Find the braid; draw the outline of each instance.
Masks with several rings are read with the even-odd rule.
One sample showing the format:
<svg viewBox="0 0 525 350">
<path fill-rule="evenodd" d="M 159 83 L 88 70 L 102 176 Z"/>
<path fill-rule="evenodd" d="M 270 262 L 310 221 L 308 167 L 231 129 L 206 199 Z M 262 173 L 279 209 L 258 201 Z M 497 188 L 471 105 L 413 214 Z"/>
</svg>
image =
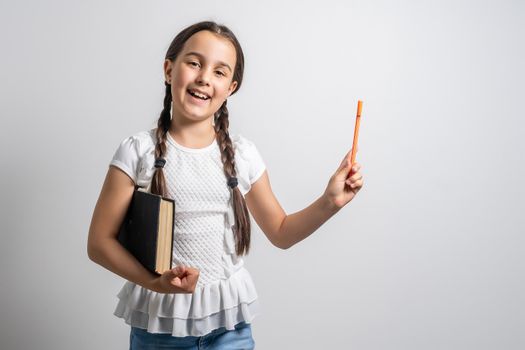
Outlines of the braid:
<svg viewBox="0 0 525 350">
<path fill-rule="evenodd" d="M 215 129 L 221 154 L 221 158 L 223 165 L 225 174 L 227 178 L 236 177 L 235 162 L 233 145 L 228 133 L 229 122 L 228 115 L 227 103 L 226 99 L 214 116 L 215 120 Z M 234 231 L 236 243 L 236 251 L 237 255 L 243 255 L 248 253 L 250 246 L 251 227 L 248 209 L 245 200 L 237 186 L 232 189 L 233 208 L 235 215 L 235 220 Z"/>
<path fill-rule="evenodd" d="M 236 58 L 232 81 L 236 81 L 236 86 L 229 96 L 237 92 L 242 84 L 244 68 L 244 55 L 240 44 L 233 32 L 227 27 L 211 21 L 201 21 L 185 28 L 173 39 L 166 53 L 165 59 L 175 63 L 187 40 L 195 34 L 201 31 L 209 31 L 227 40 L 234 46 Z M 234 151 L 228 132 L 229 123 L 228 118 L 228 112 L 225 101 L 213 117 L 214 127 L 218 145 L 220 149 L 224 172 L 227 178 L 236 177 Z M 250 216 L 243 196 L 237 186 L 231 189 L 233 208 L 235 218 L 234 231 L 236 239 L 236 249 L 237 255 L 247 254 L 250 246 Z M 170 113 L 172 106 L 171 85 L 165 82 L 166 92 L 163 109 L 158 120 L 156 132 L 157 142 L 155 149 L 155 158 L 165 158 L 167 151 L 167 133 L 171 126 L 171 117 Z M 162 167 L 155 169 L 151 185 L 151 192 L 156 194 L 167 195 L 167 186 Z M 164 72 L 167 76 L 166 66 Z"/>
<path fill-rule="evenodd" d="M 167 135 L 171 122 L 171 102 L 172 104 L 171 85 L 165 81 L 166 91 L 165 89 L 164 107 L 158 120 L 156 132 L 157 143 L 155 149 L 155 159 L 160 158 L 165 158 L 167 151 L 166 143 Z M 161 168 L 157 168 L 153 176 L 151 186 L 151 193 L 157 194 L 163 196 L 167 196 L 166 180 L 164 174 L 162 166 Z"/>
</svg>

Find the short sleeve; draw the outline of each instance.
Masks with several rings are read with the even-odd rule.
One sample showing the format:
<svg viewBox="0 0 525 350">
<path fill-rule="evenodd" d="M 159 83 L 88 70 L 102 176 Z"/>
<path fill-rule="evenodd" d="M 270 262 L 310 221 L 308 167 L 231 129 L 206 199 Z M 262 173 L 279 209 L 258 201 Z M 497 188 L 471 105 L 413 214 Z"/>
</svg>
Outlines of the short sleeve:
<svg viewBox="0 0 525 350">
<path fill-rule="evenodd" d="M 140 161 L 140 139 L 137 135 L 133 135 L 124 139 L 120 144 L 114 154 L 110 162 L 110 165 L 113 165 L 119 168 L 127 174 L 133 181 L 136 185 L 137 182 L 139 165 Z"/>
<path fill-rule="evenodd" d="M 259 179 L 266 169 L 266 165 L 261 154 L 254 143 L 241 135 L 237 135 L 232 138 L 235 151 L 236 163 L 238 174 L 238 178 L 240 186 L 240 189 L 243 195 L 247 193 L 251 189 L 251 185 Z"/>
</svg>

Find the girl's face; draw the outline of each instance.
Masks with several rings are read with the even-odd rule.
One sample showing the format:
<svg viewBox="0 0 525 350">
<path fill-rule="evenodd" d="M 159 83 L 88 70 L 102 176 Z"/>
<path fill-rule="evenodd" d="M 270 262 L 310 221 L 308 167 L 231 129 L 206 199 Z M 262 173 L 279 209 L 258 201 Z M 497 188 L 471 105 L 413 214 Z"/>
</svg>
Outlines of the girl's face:
<svg viewBox="0 0 525 350">
<path fill-rule="evenodd" d="M 166 60 L 164 64 L 165 79 L 171 84 L 171 91 L 173 100 L 172 111 L 172 118 L 180 121 L 183 118 L 195 121 L 201 121 L 211 118 L 210 124 L 214 114 L 218 110 L 225 100 L 235 89 L 237 82 L 232 80 L 236 61 L 236 49 L 230 41 L 211 32 L 204 30 L 194 34 L 186 41 L 182 50 L 175 61 Z"/>
</svg>

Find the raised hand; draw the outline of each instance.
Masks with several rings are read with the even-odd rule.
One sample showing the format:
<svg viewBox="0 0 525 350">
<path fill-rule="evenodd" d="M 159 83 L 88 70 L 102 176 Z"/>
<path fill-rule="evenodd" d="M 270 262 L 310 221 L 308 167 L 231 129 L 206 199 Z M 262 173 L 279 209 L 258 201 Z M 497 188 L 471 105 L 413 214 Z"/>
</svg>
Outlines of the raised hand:
<svg viewBox="0 0 525 350">
<path fill-rule="evenodd" d="M 330 179 L 324 194 L 333 206 L 337 208 L 341 208 L 351 201 L 362 187 L 363 185 L 363 178 L 360 172 L 361 165 L 357 162 L 352 165 L 350 163 L 351 149 L 343 159 L 339 167 Z"/>
</svg>

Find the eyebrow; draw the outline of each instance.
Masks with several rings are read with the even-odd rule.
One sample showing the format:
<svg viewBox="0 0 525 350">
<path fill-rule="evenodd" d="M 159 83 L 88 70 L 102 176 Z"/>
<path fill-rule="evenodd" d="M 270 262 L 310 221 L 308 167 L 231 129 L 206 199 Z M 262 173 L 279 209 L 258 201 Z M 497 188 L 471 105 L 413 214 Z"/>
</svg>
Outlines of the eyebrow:
<svg viewBox="0 0 525 350">
<path fill-rule="evenodd" d="M 204 55 L 201 54 L 197 52 L 190 52 L 185 55 L 186 56 L 193 55 L 197 56 L 202 59 L 204 59 Z M 232 70 L 230 66 L 226 63 L 221 61 L 218 61 L 218 63 L 219 65 L 227 67 L 230 71 L 231 73 L 232 71 Z"/>
</svg>

